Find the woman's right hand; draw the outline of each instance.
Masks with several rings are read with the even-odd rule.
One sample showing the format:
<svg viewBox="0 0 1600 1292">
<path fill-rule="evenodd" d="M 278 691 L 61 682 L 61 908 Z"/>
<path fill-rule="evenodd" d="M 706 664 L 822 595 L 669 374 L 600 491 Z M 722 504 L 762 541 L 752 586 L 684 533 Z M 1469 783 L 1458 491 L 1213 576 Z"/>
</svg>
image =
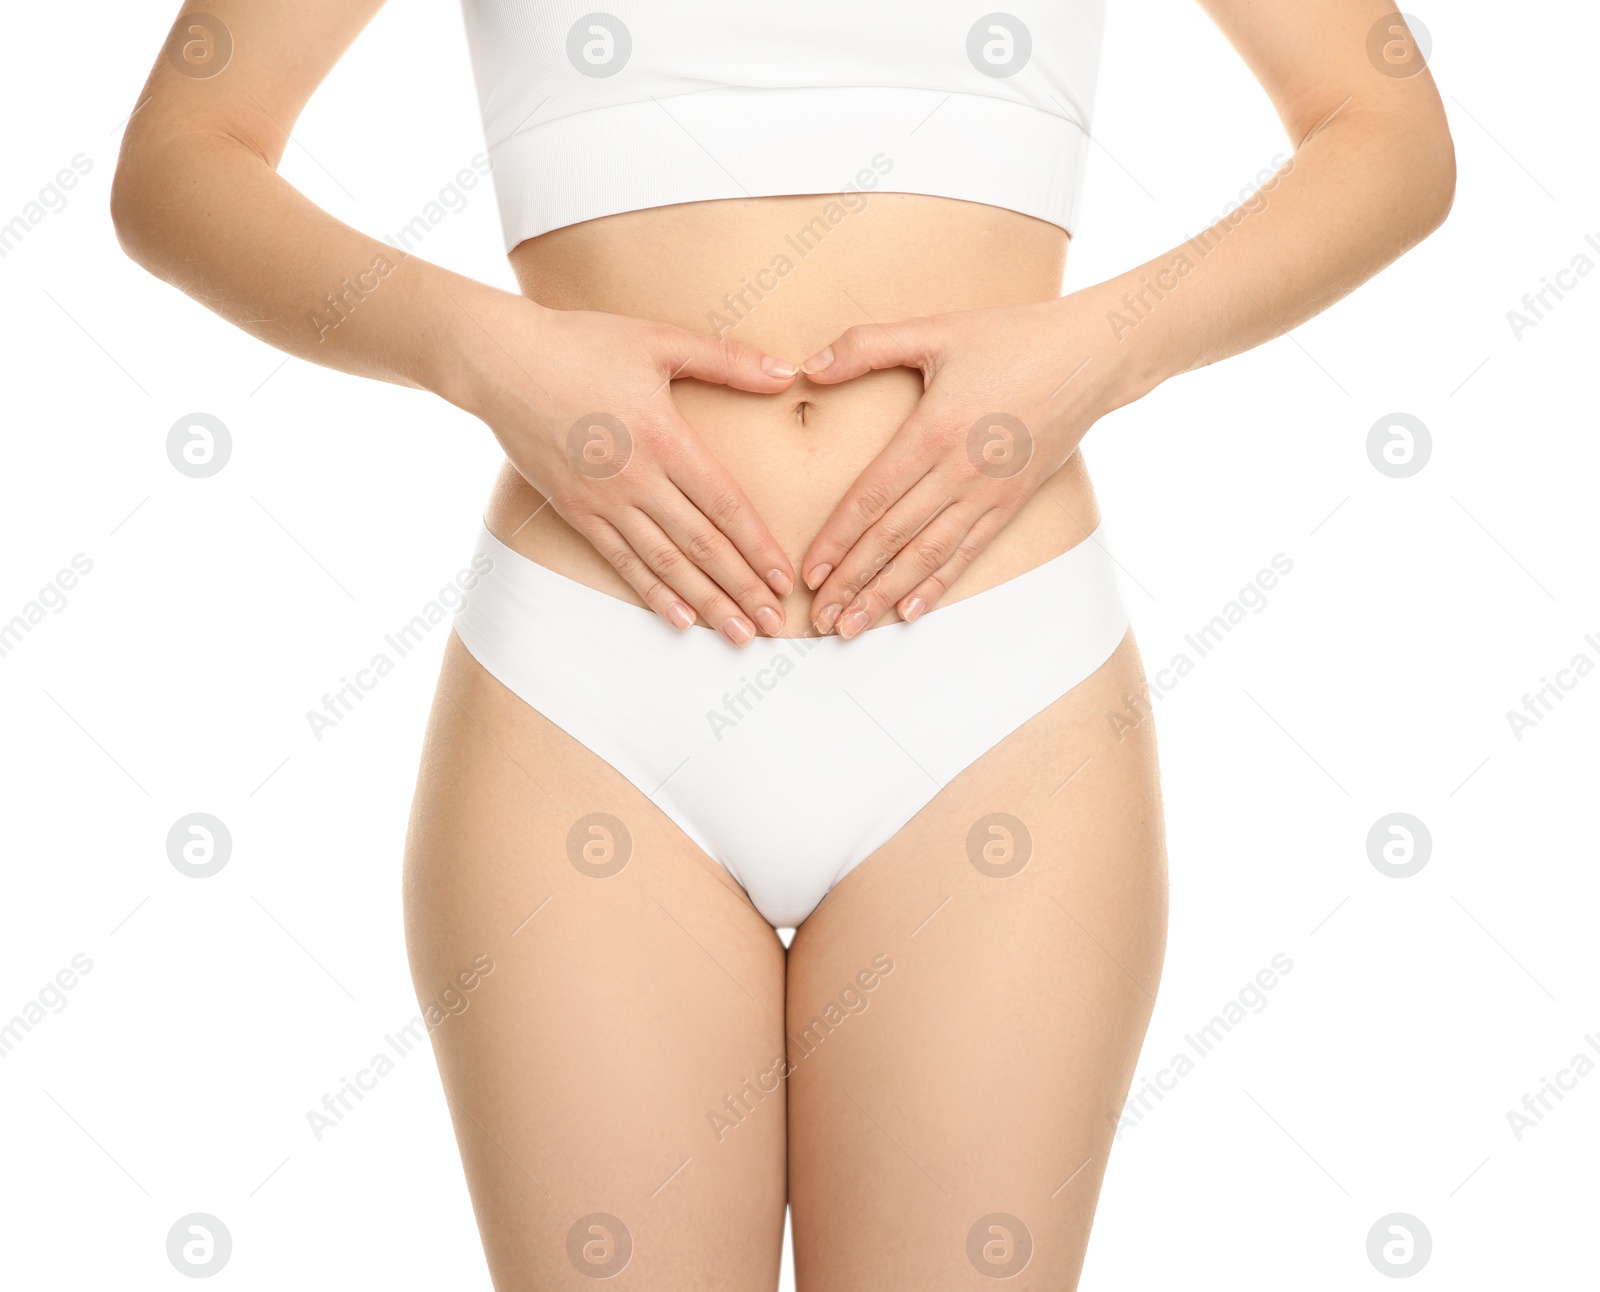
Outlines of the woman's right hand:
<svg viewBox="0 0 1600 1292">
<path fill-rule="evenodd" d="M 688 377 L 756 393 L 779 393 L 793 384 L 797 370 L 735 340 L 721 340 L 663 324 L 599 312 L 554 310 L 508 293 L 486 291 L 467 301 L 452 298 L 461 309 L 469 387 L 453 400 L 482 418 L 493 430 L 512 464 L 567 522 L 599 551 L 650 607 L 679 629 L 691 626 L 696 614 L 737 646 L 747 645 L 758 630 L 775 636 L 784 625 L 781 597 L 794 588 L 793 566 L 729 473 L 707 451 L 677 409 L 669 388 L 673 378 Z"/>
</svg>

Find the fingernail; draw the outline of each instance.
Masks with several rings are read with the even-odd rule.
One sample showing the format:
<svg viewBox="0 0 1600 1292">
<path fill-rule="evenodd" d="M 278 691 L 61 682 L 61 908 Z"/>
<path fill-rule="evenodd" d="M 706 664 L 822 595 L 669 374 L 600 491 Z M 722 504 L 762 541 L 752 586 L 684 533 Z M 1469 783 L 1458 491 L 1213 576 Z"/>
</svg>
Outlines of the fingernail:
<svg viewBox="0 0 1600 1292">
<path fill-rule="evenodd" d="M 814 592 L 825 580 L 834 567 L 830 563 L 824 563 L 814 567 L 806 577 L 807 587 Z"/>
<path fill-rule="evenodd" d="M 792 578 L 777 568 L 767 571 L 766 580 L 769 586 L 780 596 L 786 596 L 792 589 Z"/>
<path fill-rule="evenodd" d="M 921 615 L 926 608 L 925 600 L 919 596 L 913 596 L 905 604 L 902 610 L 902 619 L 906 622 L 912 622 Z"/>
<path fill-rule="evenodd" d="M 839 635 L 845 639 L 849 639 L 864 629 L 867 625 L 869 618 L 867 612 L 860 610 L 853 610 L 844 616 L 839 625 Z"/>
<path fill-rule="evenodd" d="M 736 646 L 744 646 L 754 639 L 754 630 L 747 620 L 737 616 L 729 619 L 723 626 L 723 634 Z"/>
<path fill-rule="evenodd" d="M 814 355 L 802 364 L 802 370 L 809 375 L 818 373 L 830 366 L 834 360 L 834 352 L 830 346 Z"/>
<path fill-rule="evenodd" d="M 838 604 L 831 604 L 825 607 L 815 622 L 820 632 L 826 633 L 831 630 L 835 619 L 838 615 L 842 607 Z"/>
<path fill-rule="evenodd" d="M 784 618 L 777 610 L 769 606 L 761 606 L 755 613 L 755 617 L 765 632 L 774 636 L 780 632 L 783 626 Z"/>
<path fill-rule="evenodd" d="M 679 629 L 686 629 L 694 623 L 695 616 L 688 606 L 681 602 L 674 602 L 668 609 L 668 614 L 672 623 Z"/>
<path fill-rule="evenodd" d="M 795 376 L 798 370 L 793 366 L 782 362 L 770 356 L 765 356 L 762 361 L 763 370 L 774 377 L 783 378 L 789 378 Z"/>
</svg>

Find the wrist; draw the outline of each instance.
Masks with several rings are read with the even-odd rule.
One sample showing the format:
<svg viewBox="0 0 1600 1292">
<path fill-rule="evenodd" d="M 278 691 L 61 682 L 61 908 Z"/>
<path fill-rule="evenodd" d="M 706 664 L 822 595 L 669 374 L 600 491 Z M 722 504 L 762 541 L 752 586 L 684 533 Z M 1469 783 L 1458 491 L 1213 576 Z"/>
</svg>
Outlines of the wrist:
<svg viewBox="0 0 1600 1292">
<path fill-rule="evenodd" d="M 1175 373 L 1153 311 L 1139 301 L 1142 286 L 1136 273 L 1106 280 L 1066 297 L 1086 326 L 1092 360 L 1101 371 L 1099 380 L 1101 415 L 1138 400 Z"/>
<path fill-rule="evenodd" d="M 527 315 L 549 312 L 533 301 L 470 279 L 453 275 L 439 286 L 436 313 L 438 331 L 430 350 L 434 357 L 426 383 L 428 388 L 451 404 L 491 424 L 509 396 L 531 381 L 516 338 L 527 335 Z"/>
</svg>

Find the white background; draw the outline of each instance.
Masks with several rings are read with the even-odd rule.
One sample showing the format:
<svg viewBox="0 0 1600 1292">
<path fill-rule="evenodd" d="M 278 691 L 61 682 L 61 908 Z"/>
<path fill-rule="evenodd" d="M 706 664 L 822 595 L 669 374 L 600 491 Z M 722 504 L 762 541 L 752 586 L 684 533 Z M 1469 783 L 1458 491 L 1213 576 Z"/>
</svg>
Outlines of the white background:
<svg viewBox="0 0 1600 1292">
<path fill-rule="evenodd" d="M 1593 147 L 1595 8 L 1465 3 L 1424 13 L 1460 159 L 1455 211 L 1442 230 L 1371 284 L 1292 335 L 1161 389 L 1095 428 L 1086 445 L 1148 667 L 1163 666 L 1277 552 L 1295 563 L 1268 601 L 1158 705 L 1174 895 L 1168 966 L 1140 1071 L 1151 1077 L 1278 952 L 1295 965 L 1254 1013 L 1168 1095 L 1113 1153 L 1082 1286 L 1087 1292 L 1217 1284 L 1248 1289 L 1390 1287 L 1365 1254 L 1368 1229 L 1391 1211 L 1419 1217 L 1434 1242 L 1418 1288 L 1593 1287 L 1599 1071 L 1517 1140 L 1506 1115 L 1600 1033 L 1595 957 L 1595 673 L 1519 742 L 1505 714 L 1581 651 L 1598 664 L 1593 371 L 1600 275 L 1591 276 L 1518 341 L 1505 315 L 1600 234 Z M 82 953 L 94 968 L 0 1064 L 0 1284 L 21 1289 L 188 1287 L 163 1251 L 168 1227 L 188 1211 L 222 1217 L 235 1248 L 215 1287 L 489 1287 L 432 1055 L 414 1055 L 319 1143 L 305 1115 L 416 1012 L 403 949 L 397 868 L 442 629 L 319 743 L 305 718 L 464 564 L 499 453 L 487 430 L 434 398 L 284 360 L 123 259 L 106 212 L 121 127 L 175 10 L 138 0 L 84 7 L 12 6 L 0 46 L 1 222 L 82 153 L 89 176 L 0 263 L 0 415 L 8 433 L 0 491 L 0 621 L 19 611 L 78 552 L 94 563 L 66 601 L 0 661 L 5 840 L 0 1022 Z M 1217 32 L 1190 3 L 1112 4 L 1088 186 L 1068 290 L 1141 262 L 1203 228 L 1288 145 L 1265 98 Z M 380 236 L 407 223 L 484 145 L 456 6 L 394 0 L 337 70 L 299 123 L 283 172 L 340 218 Z M 511 288 L 491 193 L 481 186 L 417 250 L 453 268 Z M 167 463 L 167 428 L 198 409 L 231 428 L 234 456 L 213 479 L 187 479 Z M 180 876 L 164 852 L 172 822 L 200 810 L 227 822 L 235 852 L 214 879 Z M 1368 428 L 1395 410 L 1423 419 L 1434 449 L 1420 474 L 1391 480 L 1367 461 Z M 1368 828 L 1395 810 L 1425 821 L 1434 851 L 1414 878 L 1380 875 L 1365 852 Z"/>
</svg>

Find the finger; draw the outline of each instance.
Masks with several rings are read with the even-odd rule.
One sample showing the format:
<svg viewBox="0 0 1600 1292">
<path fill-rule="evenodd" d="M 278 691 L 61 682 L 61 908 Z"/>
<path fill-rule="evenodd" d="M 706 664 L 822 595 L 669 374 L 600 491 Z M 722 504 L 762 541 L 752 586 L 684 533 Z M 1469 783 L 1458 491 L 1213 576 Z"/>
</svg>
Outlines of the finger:
<svg viewBox="0 0 1600 1292">
<path fill-rule="evenodd" d="M 928 472 L 938 454 L 928 429 L 934 416 L 921 401 L 881 453 L 869 463 L 845 493 L 803 555 L 800 563 L 807 587 L 818 591 L 847 553 L 855 547 L 863 534 L 893 508 Z"/>
<path fill-rule="evenodd" d="M 658 575 L 611 523 L 599 517 L 594 517 L 580 528 L 585 537 L 613 566 L 648 606 L 679 630 L 689 628 L 695 621 L 695 611 L 690 602 Z"/>
<path fill-rule="evenodd" d="M 793 365 L 766 354 L 737 339 L 704 335 L 677 328 L 665 328 L 660 335 L 657 356 L 668 379 L 688 377 L 756 393 L 775 393 L 788 388 L 796 378 L 799 370 Z"/>
<path fill-rule="evenodd" d="M 848 640 L 877 622 L 885 610 L 947 563 L 970 526 L 970 515 L 965 508 L 950 507 L 943 512 L 876 576 L 866 584 L 838 617 L 839 635 Z"/>
<path fill-rule="evenodd" d="M 704 622 L 717 630 L 735 646 L 745 646 L 756 636 L 756 627 L 727 593 L 702 571 L 683 548 L 649 515 L 636 507 L 620 512 L 615 521 L 622 536 L 658 577 L 697 610 Z"/>
<path fill-rule="evenodd" d="M 812 603 L 813 624 L 823 633 L 837 626 L 842 636 L 852 636 L 866 625 L 862 622 L 847 630 L 844 620 L 855 607 L 862 591 L 885 578 L 895 580 L 909 546 L 925 540 L 928 529 L 952 503 L 952 493 L 946 482 L 931 474 L 923 478 L 887 515 L 865 532 L 815 594 Z M 909 587 L 943 564 L 950 554 L 946 552 L 914 573 L 916 577 L 903 586 Z"/>
<path fill-rule="evenodd" d="M 910 320 L 887 325 L 876 323 L 857 325 L 848 329 L 828 346 L 805 360 L 800 369 L 815 383 L 833 384 L 855 378 L 869 371 L 905 366 L 923 369 L 925 373 L 931 361 L 932 331 L 922 320 Z"/>
<path fill-rule="evenodd" d="M 697 439 L 687 424 L 681 424 L 677 435 L 678 451 L 665 465 L 669 479 L 732 547 L 734 556 L 727 558 L 726 571 L 740 579 L 753 571 L 762 583 L 781 598 L 794 588 L 793 565 L 734 479 Z M 771 599 L 763 596 L 760 604 L 771 604 Z M 723 584 L 730 592 L 735 590 L 731 584 Z"/>
<path fill-rule="evenodd" d="M 999 509 L 992 509 L 980 515 L 967 533 L 957 541 L 950 558 L 945 564 L 898 599 L 896 609 L 904 621 L 911 622 L 938 604 L 956 581 L 1005 524 L 1009 516 Z"/>
<path fill-rule="evenodd" d="M 735 603 L 735 612 L 755 622 L 769 637 L 780 634 L 785 620 L 784 610 L 768 585 L 751 568 L 736 547 L 706 513 L 687 496 L 674 488 L 652 501 L 651 517 L 673 544 Z M 722 629 L 724 620 L 707 618 L 709 623 Z"/>
</svg>

